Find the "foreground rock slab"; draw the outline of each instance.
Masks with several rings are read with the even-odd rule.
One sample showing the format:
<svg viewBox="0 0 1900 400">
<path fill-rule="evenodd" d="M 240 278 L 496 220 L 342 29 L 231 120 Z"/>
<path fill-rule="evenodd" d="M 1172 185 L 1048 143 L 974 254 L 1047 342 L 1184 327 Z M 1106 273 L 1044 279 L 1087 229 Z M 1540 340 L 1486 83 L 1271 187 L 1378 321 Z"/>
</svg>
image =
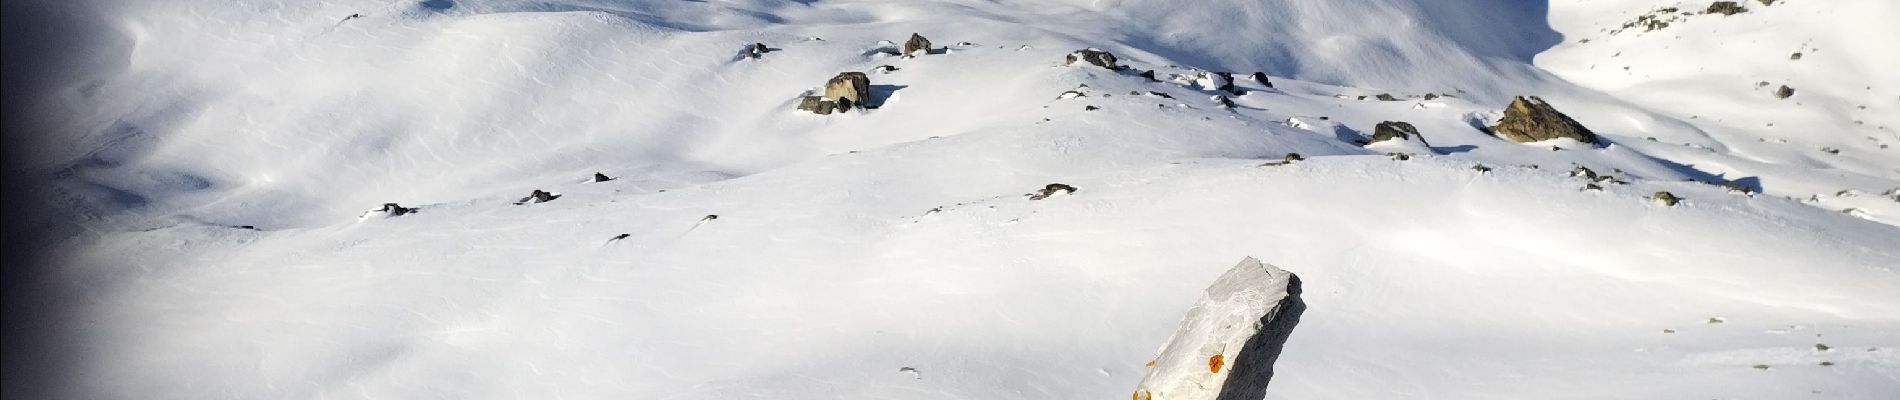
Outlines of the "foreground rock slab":
<svg viewBox="0 0 1900 400">
<path fill-rule="evenodd" d="M 1273 374 L 1272 366 L 1306 306 L 1300 298 L 1300 281 L 1294 274 L 1249 257 L 1222 275 L 1204 291 L 1203 297 L 1186 313 L 1178 329 L 1161 349 L 1132 396 L 1136 400 L 1175 400 L 1262 399 Z"/>
</svg>

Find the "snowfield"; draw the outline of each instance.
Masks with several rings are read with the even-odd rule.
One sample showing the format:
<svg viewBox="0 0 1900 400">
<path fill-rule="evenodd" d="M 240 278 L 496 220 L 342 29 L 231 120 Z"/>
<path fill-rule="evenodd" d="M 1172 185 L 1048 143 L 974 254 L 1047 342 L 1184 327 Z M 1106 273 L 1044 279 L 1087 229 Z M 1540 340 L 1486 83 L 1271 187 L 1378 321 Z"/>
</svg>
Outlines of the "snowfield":
<svg viewBox="0 0 1900 400">
<path fill-rule="evenodd" d="M 1900 3 L 1882 0 L 1781 0 L 1731 16 L 1700 14 L 1707 2 L 1632 0 L 1202 0 L 664 1 L 660 0 L 336 0 L 324 2 L 129 2 L 97 5 L 114 39 L 87 54 L 111 67 L 40 102 L 50 137 L 27 166 L 53 183 L 33 189 L 63 209 L 27 217 L 61 256 L 54 275 L 38 284 L 83 307 L 65 317 L 75 369 L 48 399 L 744 399 L 1124 399 L 1203 290 L 1238 260 L 1250 256 L 1300 276 L 1306 308 L 1279 358 L 1267 397 L 1290 399 L 1889 399 L 1900 390 L 1900 73 L 1900 54 L 1876 38 L 1900 37 Z M 1603 136 L 1603 146 L 1563 139 L 1520 145 L 1484 133 L 1515 95 L 1538 95 Z M 816 116 L 793 107 L 840 71 L 868 72 L 875 109 Z M 1063 64 L 1065 54 L 1090 46 L 1114 52 L 1130 70 Z M 1383 121 L 1411 122 L 1425 139 L 1356 144 Z M 1664 5 L 1693 13 L 1659 31 L 1617 28 Z M 944 50 L 911 58 L 884 54 L 915 31 Z M 1231 71 L 1243 96 L 1196 87 L 1198 71 Z M 1588 191 L 1578 165 L 1617 180 Z M 391 201 L 417 210 L 399 217 L 365 212 Z M 1077 188 L 1038 200 L 1026 196 L 1054 182 Z M 549 202 L 514 204 L 535 189 L 560 194 Z M 756 60 L 742 54 L 752 42 L 773 48 Z M 1663 190 L 1683 199 L 1673 207 L 1650 198 Z"/>
</svg>

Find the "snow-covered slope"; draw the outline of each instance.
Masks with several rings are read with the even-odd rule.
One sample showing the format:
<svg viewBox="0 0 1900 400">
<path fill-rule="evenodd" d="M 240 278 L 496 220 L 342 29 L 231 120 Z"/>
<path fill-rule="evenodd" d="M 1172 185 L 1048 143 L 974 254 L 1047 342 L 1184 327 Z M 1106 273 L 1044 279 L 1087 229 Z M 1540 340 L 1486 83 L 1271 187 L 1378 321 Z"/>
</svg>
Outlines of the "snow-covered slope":
<svg viewBox="0 0 1900 400">
<path fill-rule="evenodd" d="M 122 58 L 122 70 L 72 85 L 43 107 L 90 110 L 47 120 L 60 136 L 31 164 L 58 183 L 45 191 L 87 230 L 63 242 L 60 273 L 44 284 L 87 306 L 70 320 L 81 358 L 67 398 L 1046 398 L 1125 397 L 1197 293 L 1235 260 L 1249 255 L 1301 275 L 1309 308 L 1287 345 L 1270 392 L 1275 398 L 1879 398 L 1900 390 L 1900 202 L 1880 192 L 1900 186 L 1893 132 L 1895 78 L 1873 73 L 1896 59 L 1892 51 L 1839 38 L 1900 33 L 1861 18 L 1894 9 L 1884 2 L 1789 0 L 1733 17 L 1707 15 L 1646 35 L 1597 31 L 1663 3 L 1555 1 L 1150 1 L 342 1 L 315 3 L 140 2 L 101 7 L 119 40 L 98 54 Z M 1479 132 L 1515 94 L 1540 95 L 1607 137 L 1608 145 L 1510 143 Z M 1766 27 L 1814 38 L 1813 71 L 1726 61 L 1735 78 L 1689 73 L 1686 59 L 1728 61 L 1745 50 L 1661 53 L 1658 46 L 1711 47 L 1729 33 Z M 838 72 L 898 68 L 869 74 L 880 109 L 824 117 L 792 110 L 798 98 Z M 1235 109 L 1220 108 L 1185 77 L 1197 68 L 1271 74 L 1274 89 L 1241 78 Z M 1351 144 L 1382 120 L 1414 123 L 1430 143 Z M 1065 53 L 1089 46 L 1116 51 L 1133 71 L 1061 65 Z M 917 31 L 948 51 L 906 59 L 879 52 Z M 1753 91 L 1753 76 L 1778 76 L 1805 89 L 1787 101 Z M 1599 67 L 1636 56 L 1674 77 L 1603 74 Z M 1578 164 L 1628 182 L 1591 192 L 1568 172 Z M 386 201 L 420 208 L 416 215 L 357 217 Z M 1053 182 L 1079 188 L 1038 201 L 1023 196 Z M 512 205 L 535 188 L 562 194 L 550 203 Z M 1766 192 L 1754 197 L 1687 180 L 1739 184 Z M 739 51 L 755 41 L 776 49 L 753 61 Z M 1673 208 L 1646 199 L 1659 190 L 1686 198 Z M 1872 89 L 1858 110 L 1855 78 Z M 1262 166 L 1293 152 L 1307 160 Z M 1134 75 L 1153 68 L 1161 83 Z"/>
</svg>

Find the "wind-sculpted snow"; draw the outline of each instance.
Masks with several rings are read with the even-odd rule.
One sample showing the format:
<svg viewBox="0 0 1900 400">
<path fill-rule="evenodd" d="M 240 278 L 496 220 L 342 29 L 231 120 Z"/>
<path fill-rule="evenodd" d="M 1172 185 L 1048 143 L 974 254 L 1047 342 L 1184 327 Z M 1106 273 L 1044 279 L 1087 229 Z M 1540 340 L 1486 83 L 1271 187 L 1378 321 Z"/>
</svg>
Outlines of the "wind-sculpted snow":
<svg viewBox="0 0 1900 400">
<path fill-rule="evenodd" d="M 1788 23 L 1785 35 L 1815 35 L 1809 70 L 1723 65 L 1735 76 L 1686 80 L 1604 77 L 1630 60 L 1599 44 L 1641 55 L 1686 44 L 1603 37 L 1594 24 L 1650 11 L 1641 2 L 1389 1 L 658 1 L 345 0 L 324 2 L 129 2 L 97 8 L 113 44 L 91 55 L 112 62 L 60 84 L 45 104 L 49 139 L 28 170 L 55 182 L 38 193 L 67 207 L 35 218 L 70 221 L 59 271 L 40 285 L 85 306 L 69 317 L 75 366 L 63 399 L 324 398 L 1122 398 L 1147 372 L 1144 364 L 1223 267 L 1244 255 L 1299 272 L 1308 308 L 1275 367 L 1271 398 L 1884 398 L 1899 391 L 1900 205 L 1885 194 L 1900 187 L 1885 96 L 1847 93 L 1852 75 L 1878 68 L 1893 52 L 1839 37 L 1893 32 L 1885 26 Z M 1597 134 L 1601 145 L 1559 139 L 1520 145 L 1485 133 L 1514 95 L 1539 96 Z M 1791 20 L 1820 1 L 1787 0 L 1749 13 L 1691 19 L 1665 33 L 1690 37 L 1708 61 L 1644 56 L 1675 70 L 1742 60 L 1700 32 Z M 875 109 L 818 115 L 795 108 L 843 72 L 864 72 Z M 1124 70 L 1064 62 L 1071 51 L 1109 50 Z M 1198 87 L 1197 77 L 1271 75 L 1272 88 L 1246 77 L 1219 91 Z M 1388 120 L 1419 137 L 1359 145 Z M 1749 88 L 1769 78 L 1801 89 L 1785 102 Z M 927 36 L 939 51 L 890 55 L 912 32 Z M 1892 6 L 1842 0 L 1839 13 Z M 1861 91 L 1890 94 L 1885 77 L 1872 77 Z M 1672 208 L 1647 199 L 1665 190 L 1680 199 Z"/>
</svg>

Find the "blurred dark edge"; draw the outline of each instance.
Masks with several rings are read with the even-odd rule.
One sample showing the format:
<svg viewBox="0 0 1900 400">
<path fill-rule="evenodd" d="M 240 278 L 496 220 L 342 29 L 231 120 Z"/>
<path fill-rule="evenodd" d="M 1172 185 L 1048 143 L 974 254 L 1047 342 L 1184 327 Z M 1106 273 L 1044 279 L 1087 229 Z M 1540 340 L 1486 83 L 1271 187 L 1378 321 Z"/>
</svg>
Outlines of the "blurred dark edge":
<svg viewBox="0 0 1900 400">
<path fill-rule="evenodd" d="M 0 2 L 0 153 L 0 173 L 4 179 L 4 196 L 0 196 L 4 250 L 0 252 L 0 310 L 5 314 L 0 326 L 0 395 L 6 399 L 37 399 L 60 398 L 73 366 L 72 338 L 75 334 L 68 326 L 78 308 L 70 302 L 74 297 L 55 292 L 51 270 L 57 246 L 78 231 L 55 204 L 50 204 L 43 190 L 50 184 L 51 174 L 31 159 L 46 144 L 61 137 L 45 122 L 58 120 L 57 115 L 71 110 L 33 106 L 99 71 L 88 48 L 110 32 L 101 11 L 105 1 L 83 0 L 4 0 Z"/>
</svg>

